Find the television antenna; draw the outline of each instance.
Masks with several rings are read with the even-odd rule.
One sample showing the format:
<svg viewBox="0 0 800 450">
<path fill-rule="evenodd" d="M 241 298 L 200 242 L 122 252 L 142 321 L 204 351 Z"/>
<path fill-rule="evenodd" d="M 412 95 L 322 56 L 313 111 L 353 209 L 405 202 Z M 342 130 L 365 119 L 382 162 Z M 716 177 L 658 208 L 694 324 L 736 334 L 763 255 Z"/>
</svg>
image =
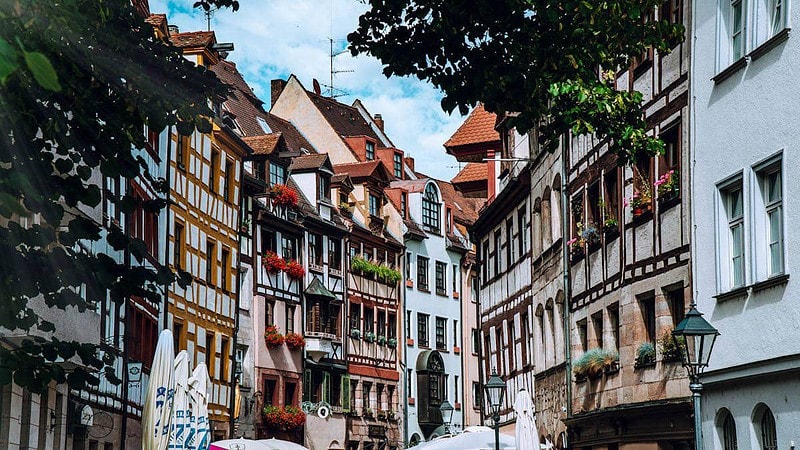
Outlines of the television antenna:
<svg viewBox="0 0 800 450">
<path fill-rule="evenodd" d="M 335 69 L 335 58 L 338 56 L 347 52 L 346 46 L 343 50 L 336 52 L 334 50 L 334 43 L 344 41 L 331 38 L 328 38 L 330 53 L 329 52 L 330 66 L 330 84 L 323 84 L 327 89 L 328 97 L 335 99 L 335 98 L 350 95 L 350 93 L 345 90 L 335 87 L 334 81 L 337 74 L 344 73 L 352 73 L 356 71 L 349 69 Z"/>
<path fill-rule="evenodd" d="M 207 31 L 211 31 L 211 20 L 213 16 L 214 16 L 218 9 L 218 7 L 214 6 L 212 6 L 208 8 L 210 9 L 204 11 L 204 14 L 206 18 L 207 24 Z"/>
</svg>

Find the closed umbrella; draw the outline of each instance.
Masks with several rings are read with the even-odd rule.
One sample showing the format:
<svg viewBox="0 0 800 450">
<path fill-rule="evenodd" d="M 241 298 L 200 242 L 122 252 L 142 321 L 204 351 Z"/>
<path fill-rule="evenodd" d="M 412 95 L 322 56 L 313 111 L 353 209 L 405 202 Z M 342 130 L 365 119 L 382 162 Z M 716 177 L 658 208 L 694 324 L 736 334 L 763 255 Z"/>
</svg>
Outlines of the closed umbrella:
<svg viewBox="0 0 800 450">
<path fill-rule="evenodd" d="M 188 448 L 187 441 L 196 432 L 194 422 L 189 404 L 189 368 L 188 355 L 186 351 L 182 349 L 175 359 L 174 368 L 174 382 L 175 384 L 170 432 L 169 449 L 181 449 Z"/>
<path fill-rule="evenodd" d="M 168 330 L 162 330 L 156 348 L 143 407 L 142 432 L 142 450 L 166 450 L 169 440 L 170 422 L 172 410 L 172 399 L 174 387 L 173 377 L 175 360 L 172 333 Z"/>
<path fill-rule="evenodd" d="M 516 438 L 517 450 L 540 450 L 540 444 L 536 427 L 534 415 L 534 406 L 529 392 L 523 388 L 518 392 L 514 405 L 514 409 L 516 413 Z"/>
<path fill-rule="evenodd" d="M 196 428 L 189 447 L 198 450 L 208 450 L 210 442 L 210 435 L 208 413 L 208 387 L 210 383 L 207 367 L 203 362 L 196 366 L 188 383 L 192 409 L 192 414 Z"/>
</svg>

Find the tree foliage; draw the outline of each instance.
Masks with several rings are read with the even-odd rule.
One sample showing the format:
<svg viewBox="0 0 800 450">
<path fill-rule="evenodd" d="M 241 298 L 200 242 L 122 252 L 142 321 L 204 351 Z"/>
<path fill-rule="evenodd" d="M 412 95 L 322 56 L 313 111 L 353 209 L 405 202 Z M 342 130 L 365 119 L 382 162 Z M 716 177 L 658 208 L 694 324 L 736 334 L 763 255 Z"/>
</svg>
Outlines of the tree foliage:
<svg viewBox="0 0 800 450">
<path fill-rule="evenodd" d="M 663 20 L 648 20 L 664 0 L 412 0 L 408 1 L 370 0 L 370 9 L 361 16 L 357 30 L 348 36 L 353 54 L 370 53 L 383 63 L 385 76 L 414 76 L 428 81 L 445 93 L 441 106 L 449 113 L 458 107 L 462 114 L 480 101 L 490 112 L 515 112 L 508 123 L 524 133 L 539 124 L 540 141 L 550 152 L 557 148 L 559 138 L 564 132 L 593 133 L 608 140 L 624 162 L 642 151 L 657 152 L 664 146 L 656 139 L 646 135 L 640 93 L 614 90 L 613 77 L 603 76 L 602 71 L 628 66 L 633 58 L 651 46 L 664 54 L 683 39 L 684 26 Z"/>
<path fill-rule="evenodd" d="M 156 302 L 163 300 L 158 287 L 174 281 L 176 277 L 167 267 L 156 270 L 125 264 L 111 254 L 86 252 L 94 244 L 107 244 L 116 253 L 128 252 L 134 261 L 144 259 L 147 246 L 115 227 L 105 230 L 87 212 L 100 206 L 102 177 L 127 179 L 152 176 L 133 150 L 145 148 L 144 126 L 157 131 L 174 124 L 183 135 L 209 128 L 209 98 L 224 95 L 226 91 L 213 74 L 181 57 L 180 50 L 156 38 L 152 27 L 138 16 L 128 0 L 65 0 L 56 3 L 33 0 L 0 1 L 0 208 L 0 329 L 11 330 L 0 348 L 0 386 L 13 382 L 37 392 L 53 380 L 68 383 L 73 389 L 98 384 L 101 377 L 118 381 L 111 365 L 117 354 L 98 351 L 98 343 L 79 342 L 54 332 L 59 321 L 44 320 L 58 310 L 85 312 L 109 298 L 117 304 L 134 295 Z M 164 201 L 149 201 L 141 205 L 128 194 L 113 201 L 126 213 L 138 206 L 154 210 L 164 207 Z M 65 371 L 65 360 L 79 361 L 79 367 Z M 20 342 L 7 340 L 10 334 L 27 336 Z M 166 190 L 163 180 L 152 180 L 153 184 Z"/>
</svg>

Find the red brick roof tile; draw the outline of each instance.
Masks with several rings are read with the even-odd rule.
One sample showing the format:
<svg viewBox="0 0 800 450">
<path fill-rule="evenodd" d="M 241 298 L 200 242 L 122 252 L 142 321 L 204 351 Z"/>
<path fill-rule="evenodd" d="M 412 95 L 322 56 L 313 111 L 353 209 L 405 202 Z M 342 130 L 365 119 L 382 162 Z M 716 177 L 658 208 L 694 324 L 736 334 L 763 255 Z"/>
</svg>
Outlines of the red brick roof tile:
<svg viewBox="0 0 800 450">
<path fill-rule="evenodd" d="M 167 20 L 166 14 L 150 14 L 144 21 L 158 28 L 165 24 Z"/>
<path fill-rule="evenodd" d="M 465 167 L 451 180 L 451 183 L 455 184 L 479 181 L 488 181 L 488 170 L 487 163 L 467 163 Z"/>
<path fill-rule="evenodd" d="M 436 180 L 442 195 L 444 201 L 453 208 L 453 214 L 455 222 L 467 226 L 471 225 L 478 217 L 478 210 L 483 206 L 484 200 L 480 199 L 466 198 L 449 183 L 441 180 Z"/>
<path fill-rule="evenodd" d="M 377 169 L 381 165 L 380 161 L 370 161 L 366 162 L 362 162 L 334 165 L 334 173 L 337 175 L 347 174 L 352 179 L 362 178 L 371 176 Z"/>
<path fill-rule="evenodd" d="M 213 43 L 216 39 L 213 31 L 197 31 L 193 32 L 186 32 L 173 34 L 169 38 L 172 44 L 180 48 L 205 47 Z"/>
<path fill-rule="evenodd" d="M 257 155 L 268 155 L 273 153 L 278 146 L 282 135 L 281 133 L 272 133 L 267 135 L 243 137 L 243 140 L 253 149 L 253 153 Z"/>
<path fill-rule="evenodd" d="M 357 136 L 367 136 L 375 140 L 378 144 L 378 148 L 383 148 L 384 144 L 369 124 L 355 107 L 343 104 L 333 99 L 321 96 L 312 92 L 308 92 L 309 97 L 334 130 L 342 137 Z"/>
<path fill-rule="evenodd" d="M 292 158 L 290 169 L 292 172 L 305 170 L 318 169 L 323 166 L 328 159 L 328 154 L 309 154 L 295 157 Z"/>
<path fill-rule="evenodd" d="M 480 143 L 491 142 L 499 142 L 500 138 L 499 133 L 495 130 L 496 118 L 496 114 L 487 112 L 482 105 L 478 105 L 470 114 L 458 129 L 444 145 L 447 148 Z"/>
</svg>

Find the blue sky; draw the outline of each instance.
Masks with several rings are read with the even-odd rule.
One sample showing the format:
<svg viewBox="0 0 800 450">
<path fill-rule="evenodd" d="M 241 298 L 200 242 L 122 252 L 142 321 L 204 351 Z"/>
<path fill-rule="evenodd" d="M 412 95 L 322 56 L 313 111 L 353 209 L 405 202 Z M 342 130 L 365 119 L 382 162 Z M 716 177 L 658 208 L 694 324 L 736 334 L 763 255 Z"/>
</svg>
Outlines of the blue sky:
<svg viewBox="0 0 800 450">
<path fill-rule="evenodd" d="M 334 52 L 345 50 L 347 33 L 355 29 L 360 14 L 367 6 L 355 0 L 241 0 L 240 11 L 221 10 L 214 14 L 210 24 L 220 42 L 233 42 L 236 48 L 229 56 L 259 97 L 269 104 L 269 80 L 295 74 L 309 90 L 315 77 L 321 84 L 329 84 L 330 75 L 329 38 L 335 39 Z M 385 122 L 385 130 L 394 143 L 416 159 L 417 170 L 448 181 L 458 172 L 459 163 L 446 153 L 442 145 L 464 120 L 457 112 L 447 116 L 440 107 L 441 94 L 428 84 L 412 78 L 386 79 L 377 60 L 369 56 L 351 57 L 349 51 L 335 57 L 335 69 L 354 71 L 337 75 L 333 84 L 351 94 L 337 99 L 349 104 L 359 97 L 372 114 L 381 114 Z M 207 30 L 207 23 L 203 12 L 192 8 L 193 0 L 150 0 L 150 8 L 153 13 L 167 13 L 169 22 L 184 31 Z"/>
</svg>

